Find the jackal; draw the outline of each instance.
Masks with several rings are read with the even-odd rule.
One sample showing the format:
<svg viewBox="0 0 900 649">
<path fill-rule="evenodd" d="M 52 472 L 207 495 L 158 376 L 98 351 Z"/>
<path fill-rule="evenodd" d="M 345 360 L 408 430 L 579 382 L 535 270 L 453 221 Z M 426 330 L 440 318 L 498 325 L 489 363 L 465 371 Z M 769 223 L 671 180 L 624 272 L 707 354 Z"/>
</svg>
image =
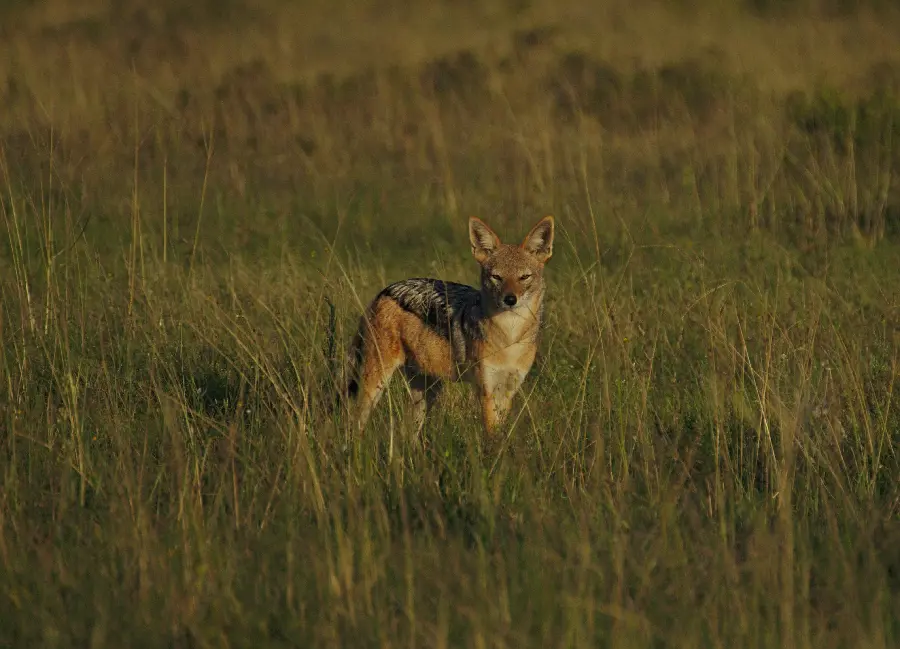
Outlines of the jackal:
<svg viewBox="0 0 900 649">
<path fill-rule="evenodd" d="M 548 215 L 535 225 L 520 245 L 503 244 L 495 233 L 480 219 L 473 217 L 469 219 L 469 236 L 473 254 L 481 267 L 481 288 L 477 289 L 466 285 L 434 279 L 418 278 L 399 281 L 384 288 L 369 305 L 351 345 L 352 376 L 347 387 L 347 394 L 358 397 L 357 421 L 360 431 L 364 428 L 371 413 L 396 370 L 400 368 L 408 381 L 412 396 L 416 428 L 421 430 L 427 413 L 440 393 L 442 380 L 465 381 L 475 385 L 481 406 L 482 423 L 489 434 L 493 432 L 509 410 L 513 397 L 533 364 L 537 349 L 537 339 L 543 312 L 544 285 L 543 269 L 552 254 L 554 219 Z"/>
</svg>

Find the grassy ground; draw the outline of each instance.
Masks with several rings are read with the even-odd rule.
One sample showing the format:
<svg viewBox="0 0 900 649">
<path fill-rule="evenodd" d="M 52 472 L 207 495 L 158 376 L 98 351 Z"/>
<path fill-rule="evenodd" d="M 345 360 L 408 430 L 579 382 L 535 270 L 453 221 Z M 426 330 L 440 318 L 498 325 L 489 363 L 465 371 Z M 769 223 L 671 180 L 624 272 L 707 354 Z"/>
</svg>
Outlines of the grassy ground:
<svg viewBox="0 0 900 649">
<path fill-rule="evenodd" d="M 0 647 L 414 646 L 443 647 L 895 647 L 900 641 L 899 414 L 893 398 L 899 363 L 900 57 L 897 16 L 886 3 L 798 0 L 715 3 L 492 1 L 482 3 L 318 2 L 215 3 L 60 2 L 6 2 L 0 12 Z M 362 438 L 324 411 L 332 339 L 340 357 L 363 305 L 385 282 L 418 274 L 476 282 L 465 217 L 479 214 L 506 237 L 517 239 L 547 212 L 558 220 L 541 354 L 502 436 L 485 446 L 470 392 L 452 387 L 419 440 L 402 420 L 406 397 L 398 381 Z"/>
</svg>

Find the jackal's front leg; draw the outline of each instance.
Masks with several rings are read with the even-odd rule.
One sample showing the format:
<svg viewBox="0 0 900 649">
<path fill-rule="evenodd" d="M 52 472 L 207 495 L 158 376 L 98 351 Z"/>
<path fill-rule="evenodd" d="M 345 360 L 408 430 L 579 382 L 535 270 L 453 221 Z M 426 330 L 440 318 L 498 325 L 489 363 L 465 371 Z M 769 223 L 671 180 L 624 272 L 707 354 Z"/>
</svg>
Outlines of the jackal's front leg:
<svg viewBox="0 0 900 649">
<path fill-rule="evenodd" d="M 482 394 L 480 398 L 482 419 L 483 426 L 488 435 L 492 436 L 501 422 L 505 412 L 501 410 L 498 400 L 492 394 Z"/>
<path fill-rule="evenodd" d="M 499 371 L 487 369 L 482 374 L 481 394 L 482 422 L 487 433 L 492 434 L 505 419 L 511 407 L 513 398 L 523 379 L 517 372 Z"/>
</svg>

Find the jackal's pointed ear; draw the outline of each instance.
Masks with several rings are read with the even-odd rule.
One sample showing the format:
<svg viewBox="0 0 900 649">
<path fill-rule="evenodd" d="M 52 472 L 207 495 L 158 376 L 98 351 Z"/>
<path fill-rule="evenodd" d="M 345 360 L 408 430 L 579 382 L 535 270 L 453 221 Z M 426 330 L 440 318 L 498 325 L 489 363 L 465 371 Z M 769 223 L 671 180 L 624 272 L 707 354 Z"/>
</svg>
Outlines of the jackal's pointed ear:
<svg viewBox="0 0 900 649">
<path fill-rule="evenodd" d="M 483 263 L 501 244 L 499 237 L 482 221 L 476 217 L 469 218 L 469 234 L 473 255 L 479 263 Z"/>
<path fill-rule="evenodd" d="M 542 263 L 546 263 L 552 255 L 552 250 L 554 234 L 554 220 L 552 216 L 547 216 L 535 225 L 525 238 L 522 245 L 523 249 L 532 254 Z"/>
</svg>

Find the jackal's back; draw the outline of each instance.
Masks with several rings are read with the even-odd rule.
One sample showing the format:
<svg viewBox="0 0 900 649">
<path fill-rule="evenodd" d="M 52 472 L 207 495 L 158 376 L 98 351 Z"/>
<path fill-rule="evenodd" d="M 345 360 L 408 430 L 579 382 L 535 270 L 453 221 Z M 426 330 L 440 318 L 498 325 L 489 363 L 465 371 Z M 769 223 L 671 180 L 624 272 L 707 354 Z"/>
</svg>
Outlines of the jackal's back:
<svg viewBox="0 0 900 649">
<path fill-rule="evenodd" d="M 445 336 L 449 333 L 454 321 L 465 315 L 467 310 L 478 304 L 479 294 L 472 286 L 422 277 L 416 277 L 395 282 L 382 290 L 379 297 L 383 296 L 391 298 L 405 311 L 416 316 L 437 332 Z"/>
</svg>

